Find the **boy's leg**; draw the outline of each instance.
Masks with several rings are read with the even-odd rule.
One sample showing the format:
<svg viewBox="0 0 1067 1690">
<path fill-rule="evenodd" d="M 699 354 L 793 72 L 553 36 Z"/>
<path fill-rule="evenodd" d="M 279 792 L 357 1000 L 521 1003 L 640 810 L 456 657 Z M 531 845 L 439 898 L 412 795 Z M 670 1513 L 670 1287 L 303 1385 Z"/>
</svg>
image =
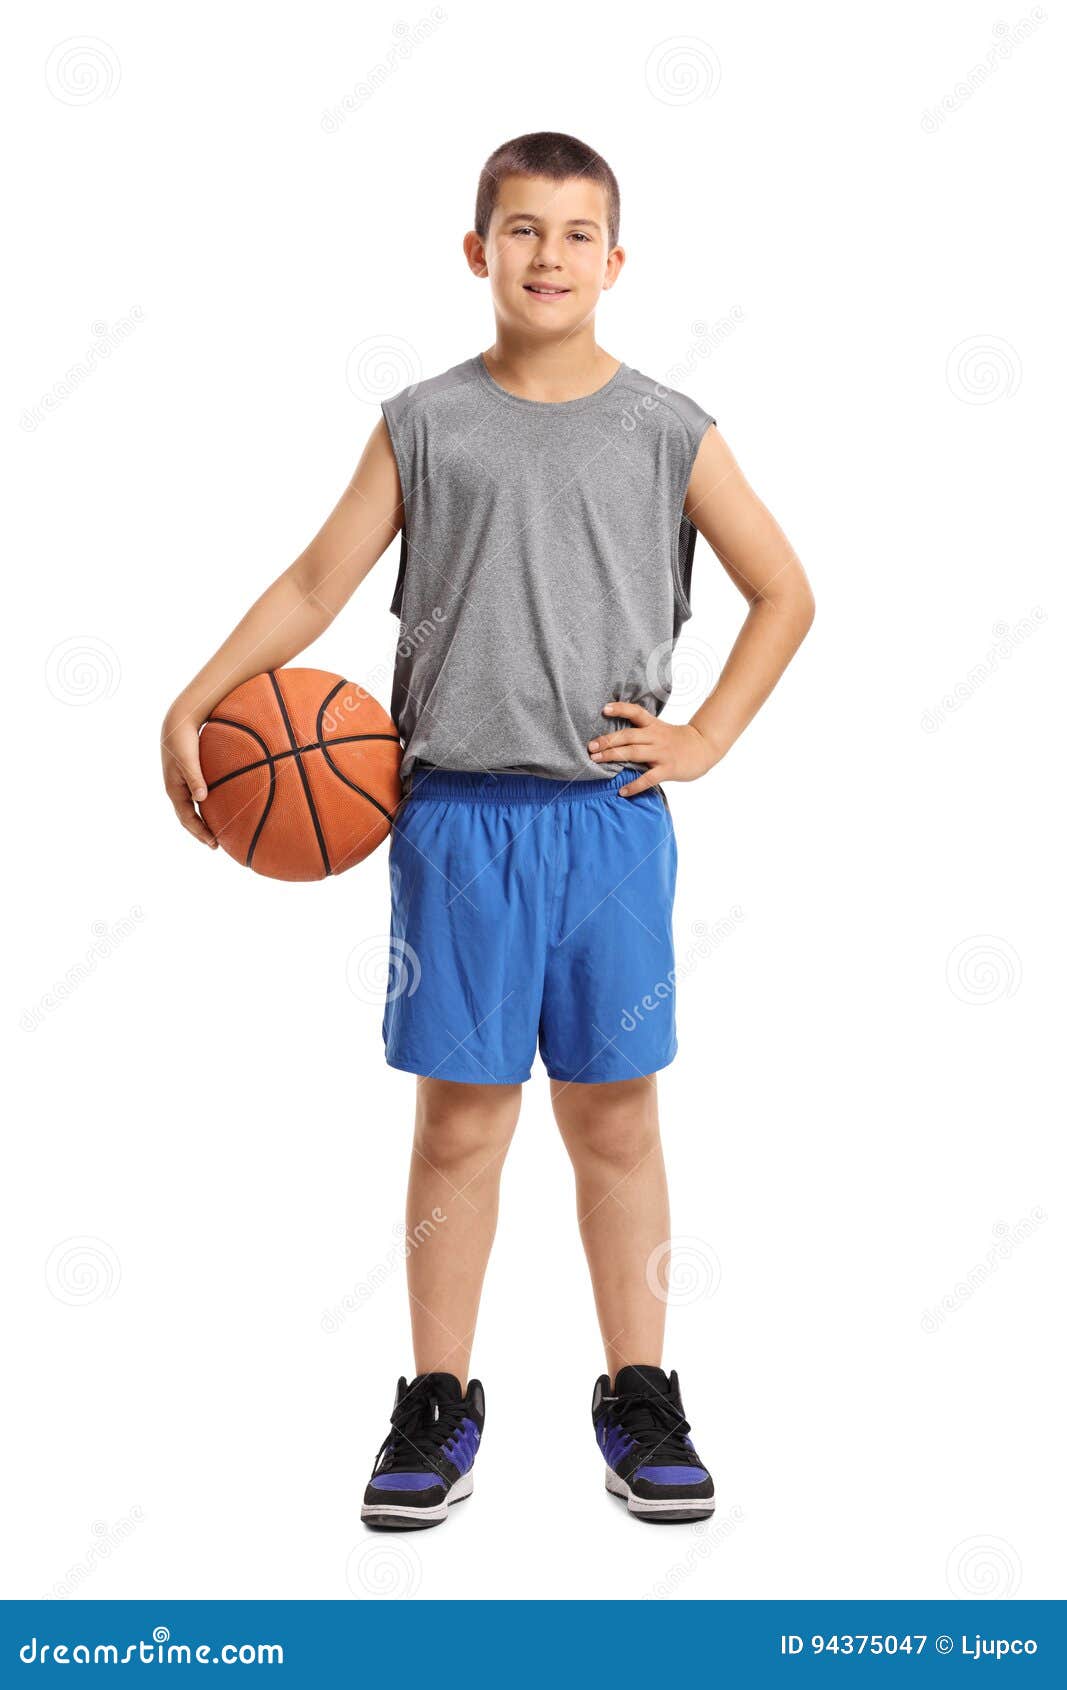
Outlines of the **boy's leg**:
<svg viewBox="0 0 1067 1690">
<path fill-rule="evenodd" d="M 450 1372 L 466 1390 L 471 1349 L 484 1275 L 496 1227 L 501 1168 L 519 1116 L 522 1085 L 479 1084 L 420 1078 L 417 1082 L 415 1132 L 407 1199 L 407 1235 L 411 1246 L 407 1269 L 416 1373 Z"/>
<path fill-rule="evenodd" d="M 551 1080 L 552 1109 L 574 1168 L 578 1219 L 590 1272 L 609 1376 L 614 1379 L 620 1369 L 631 1364 L 661 1365 L 666 1305 L 656 1288 L 665 1269 L 659 1260 L 649 1282 L 649 1260 L 670 1237 L 668 1193 L 659 1129 L 655 1074 L 623 1081 L 587 1084 Z"/>
</svg>

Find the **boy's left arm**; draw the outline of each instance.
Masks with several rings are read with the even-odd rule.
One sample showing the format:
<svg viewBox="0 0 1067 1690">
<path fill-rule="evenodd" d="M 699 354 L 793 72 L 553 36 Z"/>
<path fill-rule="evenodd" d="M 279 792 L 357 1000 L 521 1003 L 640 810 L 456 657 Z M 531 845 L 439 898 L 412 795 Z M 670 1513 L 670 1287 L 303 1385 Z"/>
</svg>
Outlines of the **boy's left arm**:
<svg viewBox="0 0 1067 1690">
<path fill-rule="evenodd" d="M 629 725 L 589 742 L 592 761 L 630 761 L 649 765 L 648 770 L 619 791 L 630 798 L 666 780 L 692 780 L 705 773 L 724 756 L 770 694 L 812 624 L 815 600 L 802 566 L 780 526 L 749 485 L 717 427 L 707 428 L 693 467 L 684 507 L 686 515 L 709 543 L 731 580 L 748 601 L 749 611 L 714 689 L 687 724 L 669 724 L 639 705 L 623 701 L 607 702 L 603 714 L 626 719 Z"/>
</svg>

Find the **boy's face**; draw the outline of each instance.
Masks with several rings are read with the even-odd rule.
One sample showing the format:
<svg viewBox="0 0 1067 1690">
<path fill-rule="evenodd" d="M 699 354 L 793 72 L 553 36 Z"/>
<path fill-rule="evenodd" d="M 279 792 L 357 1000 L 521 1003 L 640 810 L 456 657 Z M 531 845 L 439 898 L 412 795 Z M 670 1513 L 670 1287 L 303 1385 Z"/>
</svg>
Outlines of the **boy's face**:
<svg viewBox="0 0 1067 1690">
<path fill-rule="evenodd" d="M 558 182 L 545 177 L 509 176 L 502 181 L 485 244 L 472 231 L 465 239 L 465 251 L 474 274 L 489 277 L 498 317 L 513 327 L 552 337 L 570 332 L 594 312 L 601 292 L 612 285 L 626 257 L 621 247 L 608 248 L 607 195 L 599 184 L 575 177 Z"/>
</svg>

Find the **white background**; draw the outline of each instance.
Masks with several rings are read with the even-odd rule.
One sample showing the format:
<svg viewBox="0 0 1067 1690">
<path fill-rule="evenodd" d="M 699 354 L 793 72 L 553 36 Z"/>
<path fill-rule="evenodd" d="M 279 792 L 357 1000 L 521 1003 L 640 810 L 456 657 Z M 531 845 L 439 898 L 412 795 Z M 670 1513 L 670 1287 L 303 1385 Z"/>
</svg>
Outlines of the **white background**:
<svg viewBox="0 0 1067 1690">
<path fill-rule="evenodd" d="M 1059 19 L 972 6 L 588 6 L 531 14 L 460 0 L 443 8 L 205 6 L 174 14 L 121 3 L 26 12 L 4 59 L 9 218 L 21 227 L 7 320 L 9 496 L 8 789 L 9 1128 L 3 1242 L 7 1316 L 5 1595 L 109 1597 L 838 1597 L 1053 1596 L 1062 1548 L 1062 1124 L 1052 1087 L 1063 975 L 1060 699 L 1062 684 L 1062 301 L 1055 297 L 1051 160 L 1064 73 Z M 602 1363 L 565 1160 L 538 1065 L 509 1163 L 474 1361 L 489 1401 L 474 1498 L 440 1531 L 388 1540 L 360 1528 L 360 1495 L 410 1349 L 398 1247 L 415 1081 L 383 1064 L 375 970 L 388 930 L 387 853 L 331 883 L 275 885 L 195 846 L 176 826 L 158 781 L 157 736 L 164 708 L 264 586 L 301 551 L 343 490 L 384 396 L 493 344 L 490 296 L 461 258 L 480 164 L 503 139 L 539 127 L 580 134 L 618 173 L 627 266 L 597 317 L 603 347 L 706 406 L 808 566 L 819 606 L 813 634 L 756 724 L 708 779 L 670 791 L 681 856 L 675 932 L 681 962 L 699 922 L 733 928 L 679 983 L 680 1056 L 659 1082 L 680 1260 L 667 1352 L 721 1495 L 716 1528 L 650 1531 L 604 1495 L 588 1400 Z M 351 675 L 388 700 L 396 545 L 304 663 Z M 740 625 L 743 604 L 700 540 L 676 721 L 689 715 Z M 322 1317 L 374 1274 L 378 1288 L 325 1332 Z"/>
</svg>

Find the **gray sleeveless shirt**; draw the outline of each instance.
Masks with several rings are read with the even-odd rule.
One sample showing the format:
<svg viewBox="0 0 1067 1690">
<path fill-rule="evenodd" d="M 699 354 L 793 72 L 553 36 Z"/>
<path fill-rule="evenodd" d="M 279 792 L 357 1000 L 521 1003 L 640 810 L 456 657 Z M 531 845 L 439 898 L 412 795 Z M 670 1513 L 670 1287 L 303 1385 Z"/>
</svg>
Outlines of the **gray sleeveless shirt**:
<svg viewBox="0 0 1067 1690">
<path fill-rule="evenodd" d="M 682 511 L 690 474 L 703 433 L 716 421 L 692 400 L 623 364 L 606 385 L 589 395 L 562 402 L 539 402 L 510 394 L 494 380 L 480 354 L 381 403 L 399 471 L 404 510 L 399 568 L 391 608 L 400 621 L 390 710 L 405 746 L 401 772 L 405 791 L 419 767 L 526 773 L 563 780 L 607 778 L 632 763 L 592 763 L 587 740 L 626 724 L 600 714 L 608 700 L 635 700 L 657 715 L 670 695 L 672 649 L 690 609 L 690 582 L 696 531 Z"/>
</svg>

